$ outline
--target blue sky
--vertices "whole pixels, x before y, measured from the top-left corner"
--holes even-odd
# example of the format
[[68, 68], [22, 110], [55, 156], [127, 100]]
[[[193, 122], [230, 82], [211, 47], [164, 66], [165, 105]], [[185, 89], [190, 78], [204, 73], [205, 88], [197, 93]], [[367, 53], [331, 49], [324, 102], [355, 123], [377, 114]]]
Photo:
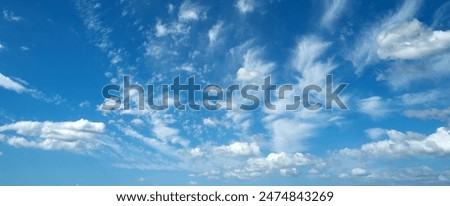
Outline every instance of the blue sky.
[[[76, 0], [72, 1], [5, 1], [1, 2], [0, 38], [0, 185], [450, 185], [450, 80], [450, 1], [352, 1], [348, 0], [298, 1], [278, 0], [193, 1], [137, 1], [131, 0], [111, 1]], [[193, 75], [200, 85], [262, 84], [264, 78], [270, 75], [275, 84], [291, 84], [299, 90], [309, 84], [324, 86], [326, 74], [333, 74], [334, 84], [349, 83], [341, 95], [349, 110], [337, 108], [312, 111], [301, 108], [294, 111], [260, 109], [253, 111], [234, 110], [200, 111], [180, 111], [172, 107], [164, 111], [137, 110], [136, 93], [132, 94], [132, 110], [104, 111], [100, 106], [107, 102], [100, 93], [106, 84], [121, 84], [124, 75], [129, 75], [133, 84], [170, 84], [174, 77], [180, 76], [182, 82]], [[292, 94], [283, 100], [273, 93], [274, 104], [281, 105], [292, 99]], [[323, 97], [316, 96], [319, 102]]]

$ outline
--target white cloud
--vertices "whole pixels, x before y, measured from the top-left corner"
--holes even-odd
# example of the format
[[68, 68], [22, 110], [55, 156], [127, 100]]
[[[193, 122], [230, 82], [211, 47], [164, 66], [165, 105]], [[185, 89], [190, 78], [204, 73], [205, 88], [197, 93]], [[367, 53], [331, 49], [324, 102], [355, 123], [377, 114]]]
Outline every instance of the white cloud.
[[14, 91], [18, 93], [21, 93], [26, 91], [27, 90], [21, 83], [17, 82], [6, 76], [4, 76], [1, 72], [0, 74], [0, 87], [2, 87], [6, 89]]
[[360, 100], [358, 103], [358, 110], [363, 113], [367, 114], [374, 118], [380, 118], [384, 117], [391, 111], [388, 102], [384, 101], [381, 97], [377, 96], [373, 96], [365, 99]]
[[74, 122], [51, 122], [47, 121], [43, 122], [31, 121], [21, 121], [6, 125], [0, 126], [0, 132], [14, 131], [16, 135], [7, 135], [7, 144], [18, 147], [29, 147], [47, 150], [67, 150], [79, 152], [85, 152], [89, 150], [97, 148], [102, 142], [96, 138], [104, 134], [105, 130], [105, 125], [100, 122], [91, 122], [85, 119], [81, 119]]
[[355, 168], [351, 170], [351, 174], [354, 176], [365, 176], [367, 175], [367, 171], [365, 169], [359, 168]]
[[3, 18], [8, 21], [13, 22], [11, 21], [18, 22], [23, 20], [23, 18], [14, 14], [14, 12], [6, 10], [3, 10]]
[[380, 59], [405, 59], [407, 60], [424, 58], [436, 54], [438, 54], [449, 49], [450, 47], [450, 31], [434, 31], [430, 28], [426, 28], [423, 24], [416, 19], [402, 24], [385, 31], [382, 31], [377, 37], [378, 48], [377, 53]]
[[202, 157], [204, 154], [201, 149], [197, 147], [198, 148], [194, 148], [190, 150], [190, 154], [194, 157]]
[[145, 124], [143, 120], [138, 118], [136, 118], [132, 120], [131, 123], [132, 125], [137, 126], [143, 126]]
[[384, 135], [385, 135], [387, 131], [385, 129], [379, 128], [373, 128], [365, 130], [366, 135], [370, 138], [374, 140], [377, 139], [378, 139]]
[[282, 153], [271, 153], [266, 157], [256, 158], [252, 158], [247, 160], [246, 164], [238, 169], [234, 169], [230, 171], [225, 174], [226, 177], [233, 177], [241, 179], [248, 179], [256, 177], [260, 177], [264, 175], [270, 174], [272, 171], [276, 170], [278, 171], [283, 168], [291, 168], [304, 165], [311, 164], [313, 160], [306, 156], [301, 153], [293, 153], [295, 154], [280, 152]]
[[206, 18], [206, 9], [197, 3], [192, 3], [191, 1], [187, 0], [185, 0], [180, 6], [178, 15], [178, 19], [181, 21], [197, 21], [197, 20]]
[[285, 176], [289, 176], [296, 177], [300, 174], [299, 173], [296, 168], [283, 168], [281, 169], [280, 170], [280, 175]]
[[326, 28], [330, 28], [334, 22], [338, 19], [344, 10], [347, 2], [347, 0], [325, 0], [326, 8], [321, 20], [321, 26]]
[[243, 14], [251, 12], [255, 9], [256, 5], [256, 1], [254, 0], [237, 0], [235, 4], [235, 6], [239, 11], [239, 12]]
[[360, 150], [350, 150], [357, 153], [360, 152], [363, 154], [367, 154], [371, 156], [403, 157], [406, 156], [429, 155], [443, 156], [444, 155], [450, 155], [450, 132], [448, 128], [441, 127], [436, 130], [436, 132], [428, 136], [413, 132], [407, 132], [405, 133], [394, 130], [388, 130], [386, 134], [390, 139], [374, 142], [368, 143], [361, 146]]
[[0, 43], [0, 51], [4, 50], [6, 47], [4, 45]]
[[221, 146], [215, 147], [212, 149], [214, 153], [219, 155], [223, 154], [228, 155], [232, 157], [237, 157], [254, 156], [258, 155], [260, 153], [260, 149], [258, 145], [255, 143], [240, 142], [236, 142], [226, 146], [225, 145]]
[[438, 8], [435, 12], [433, 16], [434, 21], [433, 22], [432, 27], [435, 28], [448, 28], [450, 25], [450, 1], [447, 1]]

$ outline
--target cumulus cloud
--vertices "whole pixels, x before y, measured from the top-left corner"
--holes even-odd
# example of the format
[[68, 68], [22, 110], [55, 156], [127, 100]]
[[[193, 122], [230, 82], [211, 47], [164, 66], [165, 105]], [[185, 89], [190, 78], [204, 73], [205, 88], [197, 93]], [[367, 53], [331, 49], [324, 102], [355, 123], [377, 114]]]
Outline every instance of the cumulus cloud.
[[367, 64], [368, 65], [375, 63], [379, 60], [377, 53], [378, 45], [377, 41], [378, 35], [384, 31], [387, 31], [413, 19], [416, 12], [421, 4], [419, 0], [411, 0], [409, 1], [404, 1], [403, 5], [394, 13], [388, 16], [381, 22], [375, 24], [370, 28], [368, 28], [356, 42], [353, 48], [348, 55], [348, 57], [353, 63], [356, 68], [356, 73], [361, 73]]
[[201, 157], [205, 154], [203, 152], [200, 148], [196, 147], [198, 148], [194, 148], [190, 150], [190, 153], [192, 157]]
[[280, 174], [280, 175], [284, 176], [288, 176], [297, 177], [299, 174], [298, 170], [295, 168], [283, 168], [279, 170]]
[[450, 47], [450, 31], [434, 31], [430, 28], [425, 27], [423, 24], [416, 19], [402, 24], [385, 31], [382, 31], [377, 37], [378, 46], [377, 53], [380, 59], [400, 59], [407, 60], [418, 59], [441, 53], [442, 52], [448, 50]]
[[367, 171], [365, 169], [359, 168], [355, 168], [351, 170], [351, 174], [354, 176], [365, 176], [367, 175]]
[[293, 168], [299, 166], [310, 164], [314, 161], [313, 160], [301, 153], [286, 153], [283, 152], [279, 153], [271, 153], [266, 157], [256, 158], [252, 158], [248, 159], [244, 166], [238, 169], [235, 169], [226, 173], [225, 176], [228, 177], [232, 177], [240, 179], [248, 179], [265, 175], [269, 174], [275, 170], [279, 171], [280, 169], [287, 168]]
[[443, 156], [450, 155], [450, 129], [442, 127], [437, 129], [435, 133], [427, 136], [414, 132], [408, 132], [404, 133], [396, 130], [388, 130], [386, 133], [389, 139], [369, 143], [362, 145], [360, 149], [343, 149], [347, 151], [340, 154], [364, 154], [377, 157], [394, 157], [396, 158], [408, 156], [427, 155]]
[[[81, 119], [73, 122], [53, 122], [47, 121], [43, 122], [31, 121], [21, 121], [6, 125], [0, 126], [0, 132], [6, 136], [6, 140], [8, 144], [17, 147], [26, 147], [37, 148], [47, 150], [66, 150], [78, 152], [85, 152], [97, 148], [102, 142], [97, 138], [104, 134], [105, 130], [105, 125], [100, 122], [91, 122], [85, 119]], [[13, 131], [15, 135], [10, 135], [9, 131]]]
[[334, 22], [338, 19], [344, 10], [347, 2], [347, 0], [326, 0], [325, 3], [325, 10], [321, 20], [321, 26], [326, 28], [330, 28]]
[[244, 14], [248, 13], [253, 12], [256, 6], [256, 1], [254, 0], [237, 0], [235, 4], [235, 6], [239, 11], [240, 13]]

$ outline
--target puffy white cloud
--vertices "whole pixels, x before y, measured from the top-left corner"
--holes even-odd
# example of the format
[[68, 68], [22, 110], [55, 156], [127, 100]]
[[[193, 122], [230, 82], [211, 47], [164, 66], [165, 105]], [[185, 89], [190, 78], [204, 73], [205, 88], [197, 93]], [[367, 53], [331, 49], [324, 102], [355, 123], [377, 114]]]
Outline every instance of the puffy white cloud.
[[378, 48], [377, 53], [380, 59], [418, 59], [441, 53], [442, 52], [450, 48], [450, 31], [434, 31], [430, 28], [426, 28], [423, 24], [416, 19], [402, 24], [385, 31], [382, 31], [377, 37]]
[[366, 170], [361, 168], [355, 168], [351, 170], [351, 174], [354, 176], [366, 176], [368, 174]]
[[321, 86], [325, 86], [325, 81], [326, 75], [331, 73], [337, 66], [330, 60], [323, 61], [321, 58], [323, 58], [326, 51], [331, 45], [331, 43], [324, 41], [319, 38], [315, 36], [307, 36], [300, 39], [297, 43], [291, 62], [292, 65], [295, 70], [298, 71], [301, 77], [298, 81], [299, 81], [299, 88], [303, 88], [307, 86], [312, 84]]
[[200, 5], [196, 3], [192, 3], [191, 1], [187, 0], [180, 5], [178, 16], [178, 17], [180, 21], [195, 21], [201, 19], [206, 18], [206, 12], [205, 8]]
[[229, 177], [233, 177], [241, 179], [247, 179], [251, 178], [258, 177], [269, 174], [274, 170], [279, 170], [285, 168], [291, 168], [304, 165], [310, 164], [314, 161], [312, 159], [306, 156], [301, 153], [286, 153], [282, 152], [280, 153], [271, 153], [266, 157], [256, 158], [252, 158], [248, 160], [244, 166], [238, 169], [235, 169], [226, 173], [225, 176]]
[[21, 83], [17, 82], [6, 76], [1, 73], [0, 74], [0, 87], [2, 87], [6, 89], [14, 91], [18, 93], [21, 93], [27, 90]]
[[296, 177], [300, 174], [299, 173], [296, 168], [283, 168], [279, 170], [280, 174], [280, 175], [285, 176], [289, 176]]
[[9, 133], [5, 134], [8, 144], [17, 147], [30, 147], [48, 150], [66, 150], [82, 152], [96, 148], [101, 144], [101, 141], [96, 138], [104, 134], [105, 130], [105, 125], [100, 122], [91, 122], [85, 119], [81, 119], [73, 122], [51, 122], [47, 121], [43, 122], [31, 121], [21, 121], [6, 125], [0, 126], [0, 132], [4, 133], [10, 131], [14, 131], [17, 135], [9, 135]]
[[378, 96], [375, 96], [360, 100], [358, 103], [358, 110], [363, 113], [367, 114], [374, 118], [379, 118], [384, 117], [391, 111], [388, 102], [382, 100], [382, 98]]
[[200, 148], [196, 147], [198, 148], [194, 148], [190, 150], [190, 154], [194, 157], [201, 157], [205, 154], [203, 152]]
[[382, 156], [397, 157], [417, 155], [436, 155], [440, 156], [445, 155], [450, 155], [450, 132], [448, 128], [442, 128], [438, 128], [436, 132], [428, 136], [424, 136], [424, 135], [413, 132], [409, 132], [403, 133], [395, 130], [391, 130], [387, 131], [388, 138], [390, 139], [365, 144], [361, 146], [361, 151], [364, 153], [377, 156]]
[[255, 156], [259, 154], [260, 150], [259, 146], [255, 143], [239, 142], [235, 142], [231, 144], [226, 146], [225, 145], [221, 146], [215, 147], [212, 149], [214, 153], [219, 155], [223, 154], [228, 155], [234, 157]]
[[257, 5], [255, 0], [237, 0], [235, 4], [235, 6], [239, 11], [239, 12], [243, 14], [248, 13], [253, 11]]
[[219, 123], [216, 119], [215, 119], [208, 117], [209, 118], [204, 118], [203, 120], [203, 124], [207, 126], [214, 127]]
[[326, 5], [325, 11], [322, 17], [321, 22], [321, 26], [326, 28], [330, 28], [336, 19], [338, 19], [344, 10], [347, 2], [347, 0], [328, 0], [324, 1]]

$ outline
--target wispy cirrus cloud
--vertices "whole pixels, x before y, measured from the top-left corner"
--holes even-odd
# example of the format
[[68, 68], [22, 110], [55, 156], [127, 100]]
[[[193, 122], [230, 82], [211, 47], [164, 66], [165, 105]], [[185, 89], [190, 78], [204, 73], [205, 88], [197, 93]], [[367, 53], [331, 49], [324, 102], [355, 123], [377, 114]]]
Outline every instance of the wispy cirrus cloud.
[[27, 88], [28, 84], [28, 83], [23, 80], [19, 79], [15, 80], [11, 78], [0, 73], [0, 87], [4, 87], [3, 88], [20, 94], [24, 93], [29, 95], [34, 98], [45, 102], [57, 104], [57, 105], [60, 104], [66, 100], [59, 95], [49, 96], [46, 94], [38, 90], [30, 88]]
[[3, 12], [3, 18], [8, 21], [11, 22], [19, 22], [24, 20], [24, 18], [16, 15], [13, 11], [8, 10], [4, 9]]
[[341, 151], [347, 154], [368, 155], [372, 155], [375, 157], [391, 157], [398, 158], [421, 155], [442, 156], [450, 155], [450, 132], [448, 128], [440, 127], [433, 133], [427, 136], [416, 132], [402, 132], [395, 130], [386, 130], [387, 139], [363, 144], [360, 149], [347, 150], [345, 149]]

